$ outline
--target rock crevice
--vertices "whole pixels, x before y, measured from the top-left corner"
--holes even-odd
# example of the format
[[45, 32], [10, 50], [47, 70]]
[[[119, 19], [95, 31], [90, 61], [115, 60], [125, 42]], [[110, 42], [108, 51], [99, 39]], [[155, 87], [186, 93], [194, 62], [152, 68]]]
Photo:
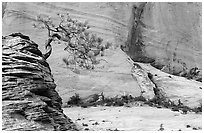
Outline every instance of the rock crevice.
[[142, 33], [142, 28], [147, 28], [147, 26], [142, 22], [142, 18], [145, 7], [147, 3], [148, 2], [145, 2], [138, 5], [133, 5], [132, 10], [131, 22], [131, 26], [130, 31], [128, 35], [128, 39], [127, 43], [126, 48], [124, 51], [128, 52], [127, 53], [134, 61], [139, 62], [147, 63], [154, 62], [154, 59], [146, 56], [145, 51], [145, 50]]

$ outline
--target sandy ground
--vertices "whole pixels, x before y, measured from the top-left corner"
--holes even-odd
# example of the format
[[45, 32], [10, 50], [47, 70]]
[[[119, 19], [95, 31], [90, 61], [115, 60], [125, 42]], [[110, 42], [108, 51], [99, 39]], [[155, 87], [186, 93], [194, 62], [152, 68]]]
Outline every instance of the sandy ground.
[[178, 130], [185, 131], [198, 130], [202, 130], [202, 115], [200, 114], [191, 113], [191, 112], [187, 114], [182, 114], [179, 112], [174, 112], [169, 109], [165, 109], [161, 108], [161, 109], [147, 106], [139, 107], [110, 107], [98, 106], [100, 107], [95, 107], [83, 108], [79, 107], [63, 108], [65, 114], [71, 118], [82, 130], [99, 131], [106, 131], [110, 130], [112, 131], [116, 130], [123, 131], [157, 131], [160, 129], [160, 125], [163, 124], [162, 128], [163, 126], [164, 131], [180, 131]]

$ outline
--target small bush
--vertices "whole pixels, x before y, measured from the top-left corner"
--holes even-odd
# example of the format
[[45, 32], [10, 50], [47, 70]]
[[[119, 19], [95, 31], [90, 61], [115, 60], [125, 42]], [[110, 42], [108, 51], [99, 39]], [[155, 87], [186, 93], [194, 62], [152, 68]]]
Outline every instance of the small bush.
[[134, 98], [135, 101], [139, 101], [146, 102], [146, 100], [143, 96], [139, 96]]
[[113, 99], [111, 98], [104, 98], [104, 104], [105, 106], [109, 106], [113, 105]]
[[202, 82], [202, 75], [201, 77], [200, 72], [198, 68], [197, 67], [193, 67], [195, 68], [191, 68], [187, 73], [187, 71], [183, 71], [182, 74], [179, 75], [188, 79], [193, 79], [197, 81]]
[[66, 103], [69, 105], [74, 105], [79, 106], [81, 102], [81, 98], [80, 98], [79, 94], [75, 93], [75, 95], [69, 98], [71, 99]]
[[196, 113], [202, 112], [202, 102], [199, 107], [196, 107], [191, 110]]
[[113, 106], [123, 106], [124, 104], [124, 102], [120, 99], [115, 99], [113, 103]]
[[145, 104], [148, 104], [150, 106], [162, 106], [166, 108], [170, 108], [176, 106], [173, 102], [164, 98], [159, 98], [155, 96], [155, 97], [145, 102]]
[[191, 68], [188, 73], [187, 76], [188, 79], [192, 79], [198, 76], [200, 72], [196, 66], [195, 68]]

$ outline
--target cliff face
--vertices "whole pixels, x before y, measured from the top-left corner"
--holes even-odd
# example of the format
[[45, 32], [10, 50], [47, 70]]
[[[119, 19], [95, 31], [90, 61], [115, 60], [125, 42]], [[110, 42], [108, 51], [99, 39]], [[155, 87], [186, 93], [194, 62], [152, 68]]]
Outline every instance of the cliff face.
[[[128, 32], [128, 25], [130, 17], [131, 12], [131, 8], [133, 3], [127, 3], [121, 2], [111, 3], [107, 2], [105, 3], [101, 2], [93, 3], [95, 2], [82, 3], [78, 2], [74, 3], [69, 2], [59, 3], [40, 2], [36, 3], [30, 3], [32, 2], [24, 3], [16, 3], [12, 2], [10, 3], [4, 4], [5, 6], [3, 22], [3, 35], [6, 35], [17, 30], [22, 33], [29, 34], [32, 39], [37, 41], [35, 42], [39, 44], [40, 49], [44, 50], [40, 44], [45, 41], [47, 34], [46, 30], [37, 30], [32, 27], [32, 23], [36, 20], [36, 16], [41, 14], [42, 15], [47, 15], [57, 19], [57, 13], [64, 13], [68, 12], [72, 18], [83, 22], [87, 20], [90, 26], [91, 26], [90, 31], [99, 35], [104, 38], [104, 42], [108, 41], [113, 43], [118, 46], [126, 41], [126, 39]], [[40, 32], [41, 36], [37, 36]]]
[[[80, 21], [88, 21], [91, 27], [91, 31], [104, 38], [104, 42], [113, 42], [114, 46], [125, 45], [126, 41], [126, 47], [125, 51], [136, 61], [149, 62], [153, 62], [153, 65], [163, 69], [166, 72], [178, 74], [184, 70], [189, 70], [194, 67], [202, 68], [201, 62], [202, 58], [202, 41], [201, 37], [202, 33], [201, 22], [201, 3], [194, 3], [190, 2], [184, 3], [153, 3], [150, 2], [146, 3], [11, 3], [3, 4], [4, 9], [2, 13], [4, 13], [3, 24], [3, 35], [5, 35], [18, 31], [22, 33], [29, 34], [31, 38], [39, 44], [39, 48], [43, 51], [44, 50], [42, 42], [44, 42], [48, 32], [42, 30], [40, 31], [32, 28], [32, 23], [36, 20], [36, 16], [40, 14], [47, 15], [55, 18], [57, 13], [69, 12], [72, 18], [74, 18]], [[37, 36], [40, 32], [41, 36]]]
[[131, 28], [130, 28], [128, 36], [126, 51], [135, 61], [152, 63], [154, 65], [166, 72], [174, 74], [178, 74], [183, 71], [187, 71], [197, 66], [201, 71], [202, 67], [202, 45], [201, 10], [201, 3], [195, 3], [189, 2], [187, 3], [141, 3], [137, 5], [132, 7], [132, 15], [130, 21]]
[[[44, 43], [47, 38], [47, 30], [37, 30], [32, 27], [32, 23], [36, 21], [36, 16], [40, 14], [44, 15], [48, 15], [55, 18], [57, 17], [57, 13], [64, 13], [68, 12], [72, 18], [84, 22], [86, 19], [91, 27], [91, 32], [95, 33], [99, 36], [103, 38], [105, 44], [107, 42], [113, 43], [113, 47], [116, 47], [120, 45], [125, 43], [129, 28], [128, 27], [131, 11], [132, 3], [73, 3], [67, 2], [69, 3], [7, 3], [3, 20], [3, 35], [11, 34], [9, 33], [14, 32], [20, 32], [26, 34], [39, 45], [39, 49], [44, 53]], [[114, 48], [110, 49], [106, 52], [104, 57], [108, 63], [102, 62], [105, 66], [101, 65], [104, 69], [99, 69], [99, 71], [87, 72], [81, 72], [81, 74], [76, 74], [67, 68], [62, 59], [68, 57], [68, 53], [63, 50], [65, 45], [61, 45], [52, 43], [53, 51], [51, 55], [47, 60], [50, 65], [55, 81], [57, 85], [57, 90], [62, 98], [64, 103], [69, 99], [69, 97], [79, 92], [80, 96], [86, 96], [90, 95], [94, 93], [100, 93], [103, 91], [106, 95], [110, 96], [121, 95], [125, 92], [130, 93], [135, 96], [140, 95], [140, 90], [137, 84], [131, 75], [131, 66], [128, 62], [124, 53], [118, 49], [116, 52]]]
[[77, 129], [73, 123], [67, 116], [63, 114], [63, 110], [61, 108], [62, 100], [58, 94], [55, 90], [56, 85], [52, 76], [50, 68], [48, 64], [44, 59], [41, 52], [38, 49], [38, 45], [29, 39], [30, 38], [19, 33], [15, 33], [10, 35], [3, 38], [2, 43], [3, 47], [2, 64], [2, 116], [3, 120], [2, 127], [3, 130], [72, 130]]
[[[198, 3], [7, 3], [4, 13], [3, 24], [3, 36], [14, 32], [21, 32], [29, 36], [38, 44], [41, 51], [44, 51], [44, 43], [47, 38], [47, 30], [39, 30], [32, 28], [32, 23], [36, 21], [36, 16], [40, 14], [47, 15], [55, 18], [57, 13], [62, 13], [69, 12], [72, 18], [82, 21], [88, 20], [91, 27], [90, 30], [94, 33], [96, 33], [104, 39], [104, 43], [109, 42], [113, 43], [113, 48], [108, 49], [103, 57], [99, 58], [107, 60], [101, 62], [94, 71], [79, 70], [78, 74], [74, 73], [63, 63], [62, 59], [68, 56], [67, 52], [63, 50], [64, 46], [52, 43], [53, 51], [47, 61], [50, 65], [57, 87], [56, 89], [62, 98], [64, 103], [77, 92], [83, 97], [87, 97], [92, 94], [104, 92], [105, 95], [110, 96], [129, 94], [135, 96], [139, 96], [141, 92], [145, 91], [144, 97], [151, 98], [155, 95], [153, 91], [154, 85], [149, 81], [147, 73], [151, 70], [157, 71], [152, 75], [163, 75], [161, 76], [153, 76], [155, 82], [158, 86], [165, 93], [166, 97], [176, 102], [180, 99], [187, 105], [192, 107], [199, 105], [202, 98], [201, 93], [201, 89], [202, 83], [195, 82], [182, 78], [163, 73], [146, 64], [140, 66], [147, 68], [147, 71], [137, 69], [131, 72], [134, 67], [127, 55], [118, 48], [114, 49], [118, 46], [123, 45], [121, 48], [133, 59], [140, 62], [152, 63], [153, 65], [161, 68], [168, 73], [179, 73], [185, 69], [190, 69], [195, 66], [201, 69], [201, 26], [201, 17], [199, 14], [201, 11], [201, 5]], [[189, 91], [185, 91], [187, 87]], [[171, 88], [168, 86], [174, 86]]]

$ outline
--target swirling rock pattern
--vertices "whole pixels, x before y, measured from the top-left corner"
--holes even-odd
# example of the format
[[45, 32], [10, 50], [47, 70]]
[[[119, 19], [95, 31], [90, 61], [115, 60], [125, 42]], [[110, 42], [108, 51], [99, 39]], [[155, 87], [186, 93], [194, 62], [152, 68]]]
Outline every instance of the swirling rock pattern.
[[[87, 2], [78, 2], [74, 3], [68, 2], [63, 2], [65, 3], [59, 2], [55, 3], [49, 2], [39, 2], [31, 3], [33, 2], [25, 3], [15, 3], [9, 2], [11, 3], [7, 3], [6, 9], [3, 11], [5, 12], [3, 20], [3, 35], [6, 35], [16, 31], [16, 30], [22, 33], [28, 34], [34, 40], [36, 40], [36, 43], [40, 44], [44, 41], [47, 36], [47, 33], [44, 29], [43, 31], [37, 30], [32, 27], [32, 22], [36, 22], [36, 15], [47, 15], [57, 19], [57, 13], [66, 13], [68, 12], [73, 19], [76, 19], [82, 22], [87, 21], [90, 26], [90, 31], [97, 34], [103, 38], [105, 43], [108, 41], [114, 43], [115, 46], [118, 46], [126, 41], [127, 34], [129, 29], [128, 30], [128, 25], [131, 11], [132, 3], [126, 3], [120, 2], [122, 3], [113, 2], [115, 3], [103, 2], [98, 3], [91, 2], [85, 3]], [[40, 32], [41, 36], [37, 36]], [[42, 46], [39, 45], [40, 50]]]
[[72, 121], [65, 115], [64, 116], [63, 111], [61, 108], [62, 100], [58, 94], [55, 90], [56, 85], [53, 78], [49, 65], [43, 57], [41, 52], [38, 48], [37, 44], [29, 39], [29, 37], [24, 35], [20, 33], [15, 33], [8, 36], [3, 37], [2, 44], [3, 51], [2, 56], [2, 116], [3, 120], [2, 126], [3, 130], [76, 130], [76, 128]]

